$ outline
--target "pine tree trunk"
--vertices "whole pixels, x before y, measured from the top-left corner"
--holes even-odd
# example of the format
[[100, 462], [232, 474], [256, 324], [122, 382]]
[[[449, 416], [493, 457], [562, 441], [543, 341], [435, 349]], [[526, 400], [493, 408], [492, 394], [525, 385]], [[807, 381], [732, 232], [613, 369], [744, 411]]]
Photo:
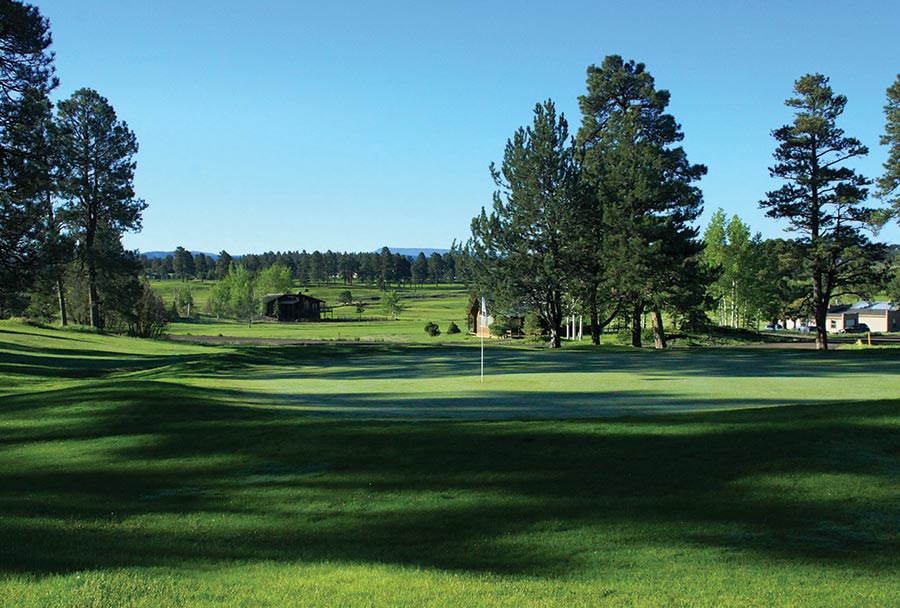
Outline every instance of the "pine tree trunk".
[[654, 309], [652, 313], [652, 325], [654, 334], [655, 348], [659, 349], [663, 349], [667, 348], [667, 343], [661, 313], [659, 309]]
[[637, 302], [633, 304], [632, 315], [632, 325], [631, 329], [632, 337], [632, 346], [638, 348], [642, 347], [641, 333], [642, 327], [642, 319], [644, 307], [643, 302]]
[[[813, 273], [813, 303], [816, 322], [816, 350], [828, 350], [827, 321], [827, 310], [830, 296], [824, 292], [822, 271], [818, 268], [814, 266]], [[814, 264], [818, 263], [817, 259]]]
[[96, 271], [92, 262], [90, 262], [88, 272], [88, 289], [90, 320], [90, 326], [97, 329], [101, 329], [102, 325], [100, 313], [99, 298], [96, 283], [97, 282]]
[[827, 319], [827, 302], [824, 302], [814, 294], [814, 311], [816, 323], [816, 350], [828, 350]]
[[62, 278], [57, 273], [56, 284], [58, 294], [58, 298], [60, 317], [60, 325], [64, 327], [67, 326], [67, 312]]
[[561, 294], [555, 292], [551, 297], [549, 315], [550, 317], [549, 322], [550, 336], [551, 342], [550, 347], [556, 349], [561, 347], [562, 308]]
[[57, 290], [60, 316], [60, 325], [64, 327], [67, 326], [67, 314], [63, 283], [62, 280], [62, 273], [58, 265], [59, 261], [59, 231], [56, 223], [51, 194], [48, 191], [46, 202], [48, 213], [48, 238], [51, 244], [50, 249], [52, 252], [53, 273], [55, 277], [56, 286]]

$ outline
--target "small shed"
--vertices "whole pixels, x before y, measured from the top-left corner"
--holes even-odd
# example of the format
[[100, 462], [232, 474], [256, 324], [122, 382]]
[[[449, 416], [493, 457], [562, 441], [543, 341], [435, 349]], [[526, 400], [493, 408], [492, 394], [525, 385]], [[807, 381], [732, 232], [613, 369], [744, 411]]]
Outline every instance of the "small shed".
[[295, 294], [279, 294], [268, 295], [263, 298], [265, 306], [265, 316], [275, 319], [280, 322], [289, 322], [310, 321], [317, 322], [321, 320], [321, 312], [325, 301], [300, 293]]

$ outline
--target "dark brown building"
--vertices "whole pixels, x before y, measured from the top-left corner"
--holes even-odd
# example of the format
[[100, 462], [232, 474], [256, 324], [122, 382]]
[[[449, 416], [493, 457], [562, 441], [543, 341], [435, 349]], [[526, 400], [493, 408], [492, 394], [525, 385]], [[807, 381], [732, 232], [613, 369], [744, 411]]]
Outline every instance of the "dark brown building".
[[301, 293], [293, 294], [269, 295], [263, 298], [265, 305], [265, 316], [276, 319], [280, 322], [320, 321], [324, 301]]

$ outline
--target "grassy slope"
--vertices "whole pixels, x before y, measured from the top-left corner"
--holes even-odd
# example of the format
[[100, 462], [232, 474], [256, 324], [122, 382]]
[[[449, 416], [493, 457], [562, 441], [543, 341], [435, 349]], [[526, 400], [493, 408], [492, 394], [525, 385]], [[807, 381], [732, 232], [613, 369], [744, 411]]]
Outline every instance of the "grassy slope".
[[[890, 606], [900, 571], [900, 404], [891, 398], [900, 364], [898, 351], [830, 353], [771, 351], [648, 353], [617, 351], [555, 353], [503, 348], [489, 349], [490, 374], [484, 387], [472, 381], [473, 364], [459, 362], [477, 351], [463, 347], [344, 347], [212, 348], [35, 329], [3, 322], [0, 332], [0, 605], [355, 605], [764, 606], [777, 605]], [[627, 418], [566, 419], [568, 415], [769, 405], [804, 402], [793, 407]], [[341, 416], [309, 419], [293, 410], [310, 406]], [[345, 416], [373, 412], [401, 417], [394, 421]], [[500, 420], [435, 420], [484, 413]], [[502, 420], [518, 414], [548, 416], [551, 420]]]
[[[464, 333], [451, 336], [445, 333], [452, 320], [465, 333], [468, 297], [464, 289], [458, 285], [445, 285], [398, 289], [404, 309], [397, 321], [386, 320], [378, 301], [384, 293], [376, 289], [357, 285], [325, 285], [317, 287], [303, 288], [303, 292], [326, 301], [327, 306], [334, 307], [333, 319], [353, 319], [336, 322], [308, 323], [256, 323], [251, 327], [246, 324], [226, 320], [220, 321], [204, 316], [199, 321], [172, 323], [168, 331], [174, 335], [190, 335], [325, 340], [401, 341], [461, 342], [468, 339]], [[191, 289], [196, 310], [201, 312], [205, 309], [212, 283], [195, 281], [186, 282], [170, 281], [153, 281], [152, 286], [167, 303], [171, 302], [176, 290]], [[355, 302], [363, 303], [366, 311], [358, 313], [355, 305], [340, 305], [338, 301], [339, 293], [349, 289]], [[437, 339], [429, 337], [424, 331], [426, 321], [436, 322], [444, 333]]]

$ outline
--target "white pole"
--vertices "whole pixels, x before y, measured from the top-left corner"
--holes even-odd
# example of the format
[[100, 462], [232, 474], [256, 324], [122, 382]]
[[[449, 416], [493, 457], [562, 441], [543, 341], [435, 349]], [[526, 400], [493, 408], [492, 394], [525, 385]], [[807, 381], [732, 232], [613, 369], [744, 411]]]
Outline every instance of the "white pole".
[[480, 330], [481, 332], [481, 384], [484, 380], [484, 337], [487, 326], [487, 318], [485, 297], [482, 297], [481, 308]]

